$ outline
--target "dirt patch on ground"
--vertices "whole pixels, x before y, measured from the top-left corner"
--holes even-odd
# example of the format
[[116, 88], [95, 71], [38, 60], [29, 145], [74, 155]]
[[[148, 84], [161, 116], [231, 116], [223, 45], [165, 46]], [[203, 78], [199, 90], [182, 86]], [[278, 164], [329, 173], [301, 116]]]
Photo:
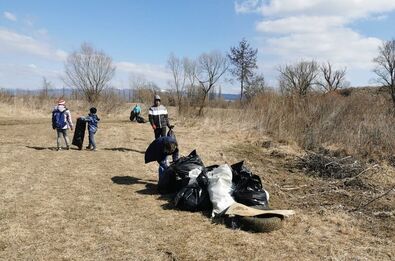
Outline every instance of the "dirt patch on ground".
[[[362, 189], [358, 186], [307, 176], [289, 163], [295, 159], [294, 150], [287, 145], [271, 144], [263, 146], [251, 144], [242, 132], [219, 132], [199, 126], [184, 127], [176, 122], [176, 132], [183, 156], [196, 148], [206, 166], [217, 163], [234, 163], [243, 159], [251, 169], [262, 178], [263, 183], [270, 194], [270, 203], [273, 208], [296, 210], [296, 215], [286, 221], [282, 229], [268, 234], [256, 234], [238, 230], [231, 230], [222, 225], [215, 224], [204, 214], [178, 211], [169, 207], [169, 199], [156, 194], [157, 164], [144, 165], [144, 151], [154, 136], [148, 124], [137, 124], [126, 121], [129, 112], [125, 112], [125, 118], [107, 120], [105, 116], [96, 137], [99, 151], [95, 152], [74, 150], [55, 152], [55, 134], [47, 118], [34, 119], [34, 123], [18, 118], [0, 120], [0, 235], [0, 258], [6, 260], [60, 260], [100, 260], [104, 259], [189, 260], [203, 259], [220, 260], [238, 259], [251, 260], [267, 260], [368, 259], [389, 260], [394, 259], [394, 216], [377, 214], [394, 210], [393, 194], [383, 197], [360, 211], [350, 211], [361, 202], [365, 202], [383, 192], [395, 180], [392, 170], [363, 176], [363, 182], [369, 185], [369, 189]], [[383, 175], [378, 184], [376, 180], [379, 175]]]

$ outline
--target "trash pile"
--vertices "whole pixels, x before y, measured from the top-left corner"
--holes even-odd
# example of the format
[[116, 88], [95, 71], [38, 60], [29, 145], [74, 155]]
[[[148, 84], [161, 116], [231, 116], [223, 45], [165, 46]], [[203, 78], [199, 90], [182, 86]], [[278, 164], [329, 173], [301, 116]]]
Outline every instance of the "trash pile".
[[341, 158], [310, 152], [303, 157], [299, 159], [297, 163], [297, 167], [306, 171], [310, 174], [316, 176], [327, 178], [341, 179], [354, 177], [363, 171], [364, 167], [362, 163], [354, 159], [350, 156], [345, 157]]
[[231, 228], [247, 230], [257, 232], [268, 232], [280, 228], [284, 218], [295, 213], [290, 210], [269, 210], [269, 194], [263, 187], [260, 178], [245, 167], [243, 161], [230, 166], [226, 164], [222, 165], [216, 165], [205, 167], [202, 161], [194, 149], [188, 156], [182, 157], [173, 163], [166, 169], [164, 174], [160, 176], [158, 184], [158, 191], [163, 194], [175, 193], [174, 202], [175, 207], [182, 210], [195, 212], [198, 211], [210, 211], [214, 221], [222, 223]]

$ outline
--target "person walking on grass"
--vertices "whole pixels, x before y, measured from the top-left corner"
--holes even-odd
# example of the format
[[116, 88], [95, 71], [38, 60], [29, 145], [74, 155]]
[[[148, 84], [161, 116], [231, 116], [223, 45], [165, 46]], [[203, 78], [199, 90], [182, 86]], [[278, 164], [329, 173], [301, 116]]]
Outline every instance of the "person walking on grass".
[[89, 144], [86, 148], [86, 149], [94, 151], [98, 150], [96, 148], [96, 146], [95, 137], [94, 137], [98, 129], [98, 123], [100, 120], [96, 113], [97, 113], [97, 109], [95, 107], [91, 107], [93, 108], [90, 108], [90, 113], [85, 117], [81, 117], [81, 119], [88, 123]]
[[150, 107], [149, 112], [149, 121], [154, 131], [155, 139], [166, 136], [166, 127], [172, 128], [169, 123], [168, 114], [166, 107], [161, 104], [161, 99], [159, 95], [155, 95], [154, 98], [154, 105]]
[[70, 149], [70, 145], [69, 140], [67, 135], [67, 131], [69, 128], [73, 131], [73, 125], [70, 111], [71, 110], [67, 109], [66, 104], [64, 100], [59, 100], [52, 113], [52, 128], [57, 131], [57, 151], [61, 150], [61, 140], [62, 136], [65, 142], [66, 148], [68, 150]]

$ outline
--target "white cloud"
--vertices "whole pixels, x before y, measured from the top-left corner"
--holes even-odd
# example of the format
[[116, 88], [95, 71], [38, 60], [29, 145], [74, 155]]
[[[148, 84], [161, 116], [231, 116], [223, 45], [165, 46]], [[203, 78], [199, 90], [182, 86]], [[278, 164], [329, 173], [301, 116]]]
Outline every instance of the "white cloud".
[[115, 63], [118, 72], [122, 73], [133, 74], [135, 75], [144, 77], [146, 80], [155, 82], [157, 84], [162, 87], [163, 86], [167, 84], [167, 81], [171, 80], [171, 75], [169, 71], [165, 68], [166, 67], [161, 65], [145, 64], [139, 64], [128, 62], [122, 61], [124, 62], [119, 62]]
[[4, 12], [3, 15], [7, 20], [14, 21], [14, 22], [18, 20], [17, 19], [16, 15], [10, 12]]
[[64, 51], [55, 49], [46, 42], [42, 42], [30, 36], [25, 35], [17, 33], [13, 31], [2, 28], [0, 28], [0, 55], [2, 52], [7, 53], [21, 53], [39, 56], [54, 60], [64, 60], [67, 55]]
[[346, 19], [342, 17], [332, 16], [323, 17], [315, 16], [293, 16], [291, 17], [287, 17], [275, 20], [266, 20], [262, 21], [257, 24], [256, 29], [261, 32], [270, 33], [287, 33], [285, 34], [294, 33], [302, 33], [300, 32], [309, 33], [316, 33], [325, 32], [336, 27], [342, 26], [346, 21]]
[[60, 76], [62, 72], [61, 70], [43, 68], [35, 64], [28, 64], [28, 65], [12, 63], [8, 63], [6, 64], [0, 63], [0, 86], [6, 88], [29, 89], [36, 89], [41, 88], [42, 81], [42, 77], [45, 76], [48, 80], [52, 82], [56, 88], [62, 88], [62, 82]]
[[349, 29], [341, 28], [323, 33], [295, 33], [285, 36], [271, 38], [267, 40], [264, 52], [278, 55], [279, 62], [292, 62], [301, 58], [308, 59], [314, 59], [318, 61], [330, 61], [336, 64], [349, 67], [354, 67], [370, 69], [372, 64], [372, 59], [377, 53], [377, 47], [381, 41], [375, 38], [364, 37], [357, 33]]
[[[371, 72], [372, 60], [377, 54], [377, 47], [381, 43], [380, 39], [363, 35], [351, 28], [351, 23], [361, 19], [378, 20], [387, 19], [386, 15], [395, 9], [395, 0], [379, 0], [375, 1], [367, 0], [271, 0], [264, 1], [255, 0], [247, 0], [235, 3], [235, 12], [240, 13], [256, 12], [262, 14], [262, 20], [256, 23], [256, 30], [264, 40], [260, 43], [259, 52], [265, 58], [270, 57], [268, 63], [273, 64], [273, 68], [282, 63], [291, 63], [301, 59], [314, 59], [320, 61], [330, 61], [336, 65], [348, 68], [351, 75], [357, 75], [354, 71], [364, 72], [365, 76]], [[359, 84], [361, 79], [352, 79]]]
[[236, 2], [235, 7], [236, 12], [240, 12], [244, 13], [251, 12], [259, 12], [264, 16], [276, 16], [303, 15], [313, 15], [318, 16], [322, 15], [329, 16], [335, 15], [336, 16], [351, 17], [355, 18], [369, 16], [367, 15], [378, 13], [388, 12], [395, 9], [395, 1], [391, 0], [311, 0], [269, 0], [267, 1], [251, 0], [242, 1]]
[[255, 12], [259, 12], [260, 10], [261, 5], [261, 1], [257, 0], [246, 0], [242, 1], [239, 1], [235, 2], [235, 9], [237, 13], [244, 13]]

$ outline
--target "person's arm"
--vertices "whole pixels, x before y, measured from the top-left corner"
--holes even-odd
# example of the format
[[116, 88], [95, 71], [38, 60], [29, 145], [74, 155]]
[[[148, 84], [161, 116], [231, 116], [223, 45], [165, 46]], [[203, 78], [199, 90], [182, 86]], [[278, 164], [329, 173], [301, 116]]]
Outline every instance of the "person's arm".
[[65, 113], [66, 113], [66, 119], [68, 123], [68, 126], [69, 124], [71, 130], [73, 130], [73, 124], [72, 120], [71, 113], [68, 109]]
[[165, 115], [164, 113], [164, 118], [167, 126], [170, 130], [172, 127], [169, 122], [168, 116], [167, 112]]
[[92, 120], [90, 116], [81, 116], [80, 118], [85, 122], [90, 122]]
[[173, 162], [177, 161], [179, 158], [179, 149], [177, 148], [172, 155], [172, 158]]
[[52, 127], [55, 131], [56, 127], [56, 124], [54, 114], [55, 111], [53, 111], [52, 114]]
[[149, 112], [149, 121], [153, 129], [156, 129], [156, 125], [155, 127], [153, 116], [154, 117], [152, 109], [150, 107]]

